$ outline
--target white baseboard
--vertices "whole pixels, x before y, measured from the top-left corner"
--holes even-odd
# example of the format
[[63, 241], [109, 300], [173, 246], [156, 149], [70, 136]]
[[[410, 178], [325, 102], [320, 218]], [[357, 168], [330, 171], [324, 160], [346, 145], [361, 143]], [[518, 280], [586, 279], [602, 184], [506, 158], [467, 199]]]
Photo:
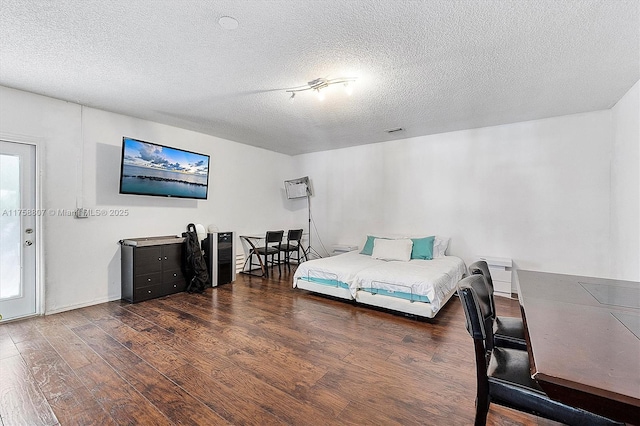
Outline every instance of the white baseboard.
[[72, 310], [78, 309], [99, 304], [122, 299], [120, 295], [112, 295], [103, 298], [95, 299], [91, 301], [73, 305], [69, 305], [50, 310], [45, 310], [44, 315], [51, 315]]

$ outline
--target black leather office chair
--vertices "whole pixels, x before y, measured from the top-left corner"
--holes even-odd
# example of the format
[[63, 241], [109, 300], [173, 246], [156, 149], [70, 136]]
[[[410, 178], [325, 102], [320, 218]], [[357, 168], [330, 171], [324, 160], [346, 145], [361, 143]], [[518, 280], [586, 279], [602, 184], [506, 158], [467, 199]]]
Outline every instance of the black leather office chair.
[[469, 267], [469, 271], [471, 275], [482, 275], [485, 279], [490, 299], [490, 313], [494, 321], [493, 328], [494, 342], [496, 346], [525, 350], [527, 349], [526, 344], [523, 321], [519, 318], [511, 317], [505, 317], [497, 316], [495, 306], [493, 281], [489, 270], [488, 265], [485, 261], [478, 261], [473, 263]]
[[296, 260], [299, 265], [301, 257], [301, 241], [303, 233], [303, 229], [294, 229], [288, 231], [287, 236], [287, 242], [284, 244], [282, 244], [280, 249], [284, 254], [285, 258], [284, 261], [290, 271], [290, 265], [291, 257], [292, 253], [296, 252]]
[[[269, 277], [269, 265], [273, 266], [278, 265], [279, 274], [281, 274], [280, 264], [281, 259], [280, 254], [281, 250], [282, 240], [284, 233], [283, 229], [278, 231], [267, 231], [265, 238], [265, 245], [251, 250], [249, 254], [249, 270], [252, 270], [252, 255], [264, 256], [264, 276]], [[274, 259], [277, 254], [277, 261]], [[269, 257], [271, 257], [271, 261], [269, 261]]]
[[475, 426], [485, 426], [490, 403], [494, 403], [570, 425], [622, 425], [622, 424], [586, 411], [551, 400], [531, 377], [528, 353], [522, 350], [500, 347], [491, 348], [492, 334], [490, 303], [484, 278], [479, 275], [471, 275], [458, 282], [458, 294], [464, 309], [467, 329], [474, 341], [477, 378], [477, 389]]

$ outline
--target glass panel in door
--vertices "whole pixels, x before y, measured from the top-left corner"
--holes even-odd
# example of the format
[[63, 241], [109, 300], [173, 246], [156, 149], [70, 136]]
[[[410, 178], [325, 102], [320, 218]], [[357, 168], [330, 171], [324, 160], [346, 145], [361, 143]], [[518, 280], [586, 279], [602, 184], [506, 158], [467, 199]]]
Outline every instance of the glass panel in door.
[[36, 313], [36, 264], [35, 229], [37, 212], [35, 204], [35, 146], [0, 141], [0, 313], [2, 321], [28, 316]]

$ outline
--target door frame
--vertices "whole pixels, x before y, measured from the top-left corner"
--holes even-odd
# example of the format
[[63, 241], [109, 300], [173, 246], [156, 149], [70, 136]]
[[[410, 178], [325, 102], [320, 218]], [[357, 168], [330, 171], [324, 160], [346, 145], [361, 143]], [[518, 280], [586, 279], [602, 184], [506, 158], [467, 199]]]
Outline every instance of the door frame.
[[[29, 315], [11, 320], [10, 321], [23, 319], [28, 317], [44, 315], [46, 312], [45, 300], [44, 271], [44, 222], [41, 215], [36, 215], [35, 220], [36, 231], [35, 240], [36, 248], [35, 271], [35, 286], [36, 308], [35, 314]], [[31, 136], [14, 134], [0, 131], [0, 139], [7, 142], [33, 146], [35, 150], [35, 209], [42, 212], [42, 184], [44, 172], [43, 163], [41, 160], [44, 156], [44, 139]]]

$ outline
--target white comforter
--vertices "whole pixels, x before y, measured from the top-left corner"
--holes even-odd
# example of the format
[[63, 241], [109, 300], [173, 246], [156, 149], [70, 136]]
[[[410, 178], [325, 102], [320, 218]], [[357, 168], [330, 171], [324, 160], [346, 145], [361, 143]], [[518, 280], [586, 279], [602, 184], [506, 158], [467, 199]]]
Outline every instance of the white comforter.
[[394, 292], [403, 292], [427, 297], [437, 310], [445, 303], [451, 291], [463, 277], [466, 272], [466, 267], [462, 259], [454, 256], [439, 257], [431, 260], [389, 261], [378, 260], [366, 255], [362, 255], [355, 251], [341, 255], [304, 262], [299, 265], [294, 275], [293, 287], [297, 286], [298, 279], [309, 277], [339, 281], [348, 285], [353, 298], [360, 289], [376, 288]]
[[366, 268], [378, 265], [382, 261], [374, 259], [367, 255], [362, 255], [357, 251], [350, 252], [331, 257], [316, 259], [304, 262], [299, 265], [294, 275], [293, 284], [296, 288], [298, 279], [308, 277], [340, 281], [350, 286], [352, 283], [357, 273]]
[[437, 311], [447, 299], [451, 291], [463, 277], [466, 272], [466, 267], [462, 259], [454, 256], [445, 256], [429, 260], [412, 260], [408, 262], [394, 261], [377, 261], [377, 264], [360, 270], [350, 283], [350, 290], [354, 298], [357, 290], [372, 288], [382, 289], [393, 292], [404, 292], [427, 297]]

